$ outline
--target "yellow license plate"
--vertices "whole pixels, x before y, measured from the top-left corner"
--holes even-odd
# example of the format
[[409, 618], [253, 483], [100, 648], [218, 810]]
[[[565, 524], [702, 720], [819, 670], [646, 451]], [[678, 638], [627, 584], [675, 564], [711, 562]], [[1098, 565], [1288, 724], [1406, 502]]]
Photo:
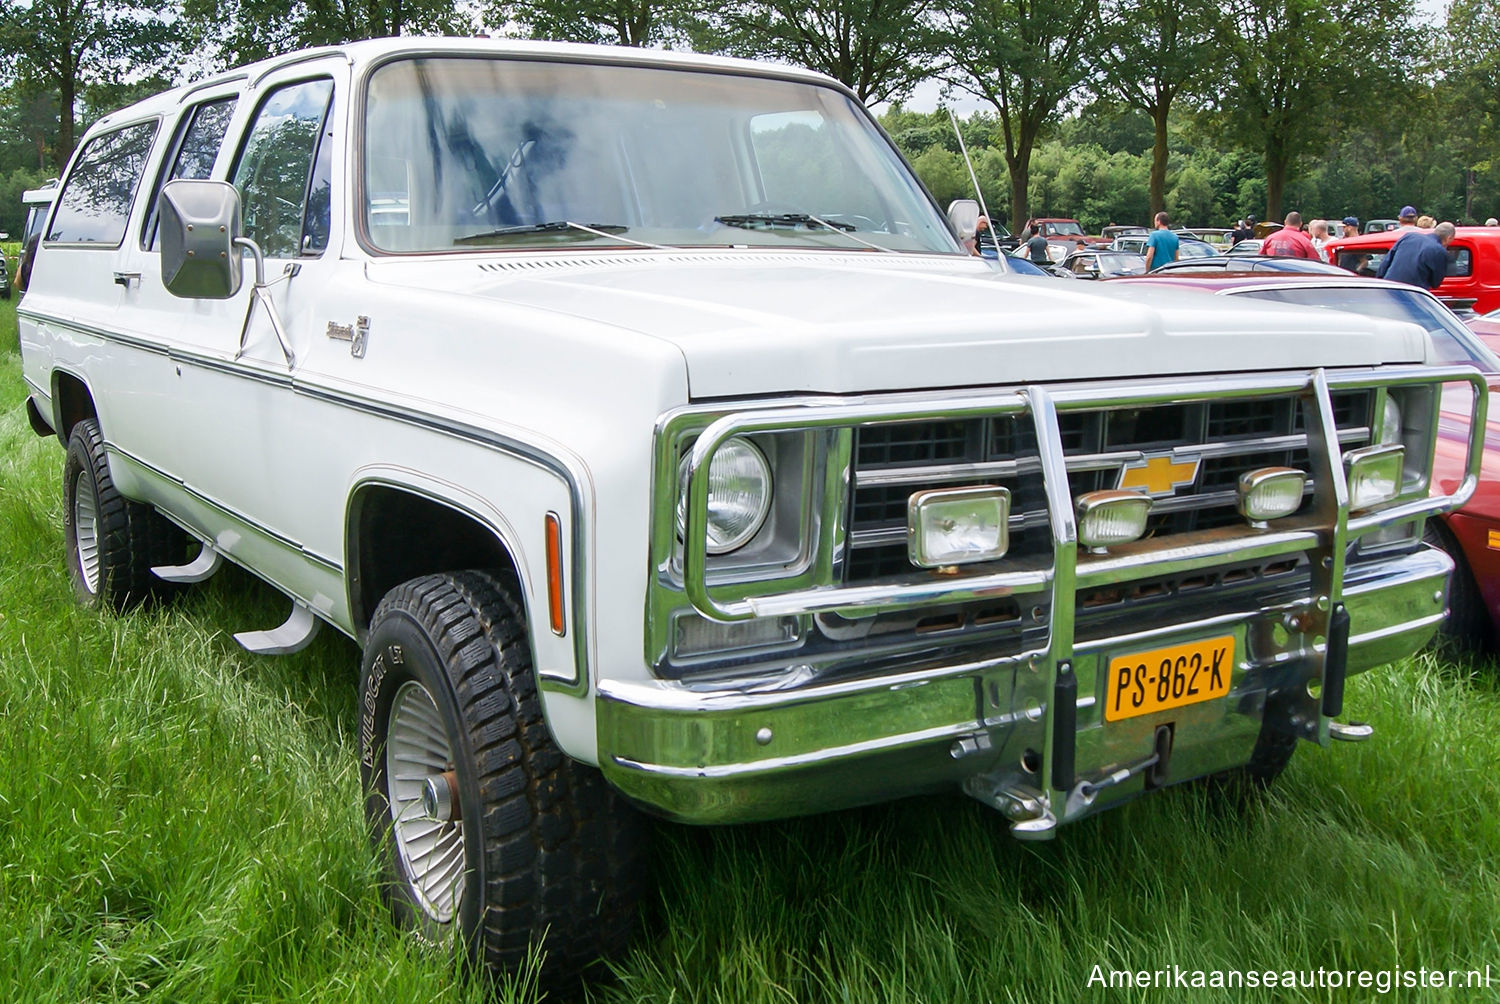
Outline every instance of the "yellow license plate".
[[1229, 691], [1236, 644], [1233, 636], [1224, 636], [1115, 657], [1109, 661], [1104, 717], [1106, 721], [1117, 721], [1222, 697]]

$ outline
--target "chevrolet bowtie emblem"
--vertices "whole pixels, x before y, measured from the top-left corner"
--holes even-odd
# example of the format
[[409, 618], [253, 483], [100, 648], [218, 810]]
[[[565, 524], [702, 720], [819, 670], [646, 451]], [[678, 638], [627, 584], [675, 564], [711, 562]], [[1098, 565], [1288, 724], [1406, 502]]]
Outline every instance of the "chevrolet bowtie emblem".
[[1117, 487], [1121, 489], [1142, 491], [1153, 497], [1171, 496], [1177, 488], [1192, 485], [1196, 480], [1200, 464], [1200, 458], [1193, 456], [1177, 458], [1170, 454], [1146, 455], [1142, 460], [1129, 463], [1123, 466]]

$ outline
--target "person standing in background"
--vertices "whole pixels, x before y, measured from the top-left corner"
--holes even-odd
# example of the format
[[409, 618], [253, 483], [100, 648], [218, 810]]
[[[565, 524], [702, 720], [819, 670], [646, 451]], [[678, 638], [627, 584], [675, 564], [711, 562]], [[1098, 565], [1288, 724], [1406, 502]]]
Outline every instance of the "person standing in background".
[[1327, 260], [1326, 246], [1330, 238], [1329, 225], [1328, 221], [1321, 219], [1315, 219], [1309, 223], [1308, 228], [1309, 237], [1320, 260]]
[[1359, 235], [1359, 221], [1356, 217], [1350, 216], [1346, 216], [1341, 223], [1341, 232], [1340, 237], [1345, 238], [1353, 237]]
[[1178, 236], [1169, 228], [1169, 215], [1163, 210], [1155, 215], [1155, 229], [1148, 238], [1145, 257], [1147, 272], [1156, 267], [1177, 260], [1180, 243]]
[[1269, 235], [1265, 240], [1261, 249], [1262, 254], [1275, 257], [1295, 257], [1313, 260], [1322, 260], [1309, 237], [1301, 231], [1302, 221], [1300, 213], [1292, 211], [1285, 216], [1283, 228]]
[[1044, 266], [1051, 265], [1051, 260], [1049, 254], [1049, 242], [1042, 234], [1039, 225], [1032, 221], [1028, 225], [1031, 236], [1027, 239], [1026, 244], [1029, 257], [1033, 264]]
[[1383, 259], [1377, 271], [1377, 277], [1434, 290], [1446, 277], [1449, 260], [1446, 249], [1455, 236], [1456, 228], [1450, 221], [1437, 225], [1431, 233], [1414, 230], [1398, 239]]

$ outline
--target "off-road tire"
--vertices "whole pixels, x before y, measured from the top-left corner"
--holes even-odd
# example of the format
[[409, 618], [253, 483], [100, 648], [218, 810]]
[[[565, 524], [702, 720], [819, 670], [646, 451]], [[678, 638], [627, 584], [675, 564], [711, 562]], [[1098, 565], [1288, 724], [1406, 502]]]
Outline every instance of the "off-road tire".
[[1244, 765], [1210, 775], [1207, 779], [1210, 789], [1242, 807], [1268, 788], [1287, 767], [1301, 740], [1272, 723], [1286, 716], [1274, 706], [1276, 700], [1273, 696], [1268, 701], [1260, 729], [1249, 759]]
[[[110, 474], [102, 436], [96, 419], [85, 418], [74, 425], [69, 438], [64, 468], [65, 544], [69, 574], [78, 600], [85, 606], [123, 611], [152, 598], [163, 598], [174, 593], [173, 585], [156, 578], [151, 571], [153, 566], [181, 564], [186, 551], [187, 534], [148, 504], [127, 499], [117, 491]], [[85, 536], [92, 538], [93, 555], [81, 554], [79, 517], [91, 507], [92, 526], [85, 529]]]
[[[643, 818], [609, 787], [598, 770], [570, 759], [557, 748], [542, 716], [523, 613], [497, 575], [468, 571], [427, 576], [406, 582], [387, 593], [375, 611], [365, 646], [361, 679], [361, 770], [371, 834], [386, 873], [385, 891], [396, 917], [431, 944], [456, 946], [469, 958], [499, 972], [516, 972], [534, 943], [545, 951], [542, 984], [556, 988], [571, 986], [591, 962], [621, 952], [631, 936], [642, 886], [647, 829]], [[450, 918], [443, 920], [422, 903], [404, 858], [393, 817], [386, 745], [398, 691], [412, 681], [426, 690], [441, 721], [457, 782], [465, 870]]]
[[1448, 599], [1449, 615], [1442, 623], [1433, 644], [1436, 648], [1463, 653], [1485, 653], [1494, 651], [1494, 627], [1471, 567], [1455, 536], [1436, 518], [1428, 520], [1424, 533], [1424, 542], [1448, 554], [1455, 566], [1449, 582]]

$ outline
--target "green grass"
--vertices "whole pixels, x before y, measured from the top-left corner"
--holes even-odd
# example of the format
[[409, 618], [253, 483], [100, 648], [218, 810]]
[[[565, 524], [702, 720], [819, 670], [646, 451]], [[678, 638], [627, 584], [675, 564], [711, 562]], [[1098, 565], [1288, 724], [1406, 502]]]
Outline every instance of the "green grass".
[[[779, 824], [717, 829], [658, 826], [652, 860], [657, 892], [644, 904], [636, 946], [588, 996], [606, 1002], [951, 1002], [1173, 999], [1181, 994], [1089, 989], [1092, 967], [1136, 970], [1466, 968], [1500, 967], [1500, 696], [1495, 671], [1421, 657], [1352, 680], [1347, 706], [1378, 728], [1372, 742], [1323, 750], [1304, 745], [1272, 794], [1239, 814], [1193, 788], [1175, 789], [1066, 829], [1050, 845], [1017, 844], [998, 815], [955, 794]], [[157, 1000], [505, 1001], [531, 999], [523, 987], [485, 988], [394, 929], [372, 888], [376, 869], [362, 823], [356, 766], [355, 647], [331, 632], [296, 657], [252, 658], [232, 642], [231, 632], [276, 621], [285, 604], [246, 575], [226, 572], [170, 607], [108, 618], [76, 609], [62, 562], [60, 447], [28, 430], [10, 307], [0, 310], [0, 932], [0, 1000]], [[1201, 991], [1203, 1001], [1327, 1000], [1342, 992]], [[1399, 1000], [1493, 999], [1494, 992], [1403, 991]]]

